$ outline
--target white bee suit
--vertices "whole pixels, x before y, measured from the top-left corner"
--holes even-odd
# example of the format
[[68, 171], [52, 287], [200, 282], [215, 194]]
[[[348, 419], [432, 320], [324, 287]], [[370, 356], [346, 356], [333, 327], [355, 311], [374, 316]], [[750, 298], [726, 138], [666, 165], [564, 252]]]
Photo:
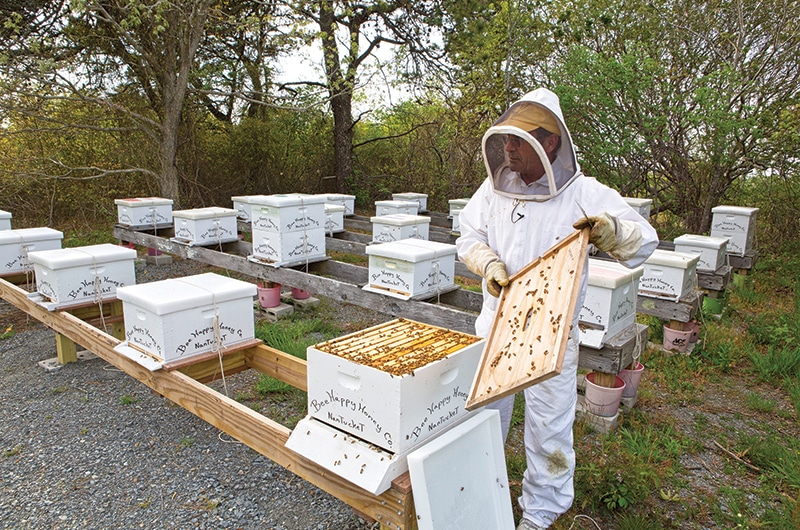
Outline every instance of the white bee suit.
[[[617, 242], [624, 265], [631, 267], [640, 265], [656, 247], [658, 240], [655, 230], [623, 200], [619, 193], [580, 172], [575, 153], [556, 95], [551, 91], [541, 88], [529, 93], [511, 107], [483, 137], [483, 154], [489, 176], [474, 194], [460, 214], [461, 235], [456, 243], [461, 260], [475, 244], [487, 244], [506, 266], [509, 275], [513, 275], [574, 231], [573, 223], [583, 216], [581, 206], [590, 217], [605, 212], [617, 219]], [[587, 287], [587, 276], [584, 272], [561, 374], [525, 390], [525, 443], [528, 466], [524, 476], [520, 502], [525, 518], [545, 528], [571, 506], [574, 497], [573, 482], [575, 463], [572, 428], [575, 416], [579, 335], [578, 319]], [[509, 124], [509, 116], [524, 115], [528, 110], [541, 113], [542, 106], [556, 116], [561, 134], [561, 146], [551, 166], [537, 140], [524, 130]], [[511, 133], [530, 143], [542, 159], [547, 174], [529, 186], [508, 168], [503, 150], [505, 136]], [[476, 335], [484, 337], [489, 335], [499, 300], [488, 294], [484, 279], [483, 306], [475, 325]], [[514, 397], [510, 396], [489, 405], [500, 410], [504, 437], [508, 434]]]

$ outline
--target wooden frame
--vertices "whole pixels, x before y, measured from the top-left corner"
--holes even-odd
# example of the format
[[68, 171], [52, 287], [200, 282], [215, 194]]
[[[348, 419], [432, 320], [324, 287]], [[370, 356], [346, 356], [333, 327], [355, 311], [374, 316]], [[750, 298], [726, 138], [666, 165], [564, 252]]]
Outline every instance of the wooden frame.
[[570, 333], [586, 257], [590, 229], [584, 229], [573, 233], [511, 277], [508, 286], [503, 288], [493, 324], [465, 407], [470, 410], [490, 403], [559, 374]]
[[[361, 516], [374, 521], [380, 521], [382, 527], [403, 530], [417, 528], [409, 477], [407, 473], [395, 480], [391, 488], [379, 496], [371, 494], [284, 447], [292, 430], [201, 383], [220, 377], [219, 358], [214, 358], [171, 371], [159, 370], [153, 372], [113, 350], [121, 341], [66, 312], [51, 312], [27, 298], [27, 292], [0, 278], [0, 297], [43, 323], [68, 339], [77, 343], [170, 400], [307, 481], [350, 505]], [[307, 382], [305, 361], [261, 344], [235, 352], [223, 358], [224, 372], [228, 375], [252, 368], [305, 391]]]

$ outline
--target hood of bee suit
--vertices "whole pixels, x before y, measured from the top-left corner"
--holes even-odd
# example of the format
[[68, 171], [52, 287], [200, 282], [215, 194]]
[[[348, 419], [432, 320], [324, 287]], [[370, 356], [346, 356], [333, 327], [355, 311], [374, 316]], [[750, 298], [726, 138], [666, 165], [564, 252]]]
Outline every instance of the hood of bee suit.
[[[483, 137], [482, 143], [483, 159], [495, 193], [523, 200], [544, 201], [557, 195], [581, 174], [573, 144], [564, 120], [557, 95], [548, 89], [539, 88], [531, 92], [515, 103], [487, 130]], [[526, 187], [522, 182], [517, 173], [510, 170], [505, 149], [505, 137], [510, 134], [520, 137], [521, 141], [529, 143], [542, 161], [545, 173], [539, 180]], [[550, 132], [559, 134], [561, 138], [561, 145], [552, 164], [547, 158], [544, 150], [537, 140], [528, 132], [541, 126]]]

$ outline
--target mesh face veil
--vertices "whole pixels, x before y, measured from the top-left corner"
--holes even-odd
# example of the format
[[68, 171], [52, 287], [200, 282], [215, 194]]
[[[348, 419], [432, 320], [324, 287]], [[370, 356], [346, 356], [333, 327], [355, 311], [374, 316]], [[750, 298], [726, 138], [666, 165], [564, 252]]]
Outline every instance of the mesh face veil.
[[[557, 96], [549, 90], [541, 88], [529, 93], [507, 110], [484, 135], [482, 144], [484, 161], [495, 192], [522, 200], [544, 201], [557, 195], [571, 183], [580, 173], [575, 153], [568, 130], [564, 124]], [[514, 137], [519, 138], [519, 142], [527, 142], [533, 149], [533, 156], [538, 156], [544, 170], [544, 175], [538, 180], [529, 185], [522, 182], [518, 174], [509, 167], [509, 160], [505, 147], [507, 137], [514, 143]], [[529, 133], [540, 126], [549, 132], [559, 134], [561, 138], [561, 145], [553, 162], [549, 161], [541, 144]]]

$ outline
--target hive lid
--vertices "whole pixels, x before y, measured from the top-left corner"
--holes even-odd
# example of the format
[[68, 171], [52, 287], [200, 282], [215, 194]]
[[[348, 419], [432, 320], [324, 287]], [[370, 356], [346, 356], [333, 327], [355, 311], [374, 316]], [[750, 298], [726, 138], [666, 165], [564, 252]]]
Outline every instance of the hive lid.
[[7, 244], [22, 243], [56, 239], [60, 240], [63, 239], [63, 232], [46, 227], [39, 227], [37, 228], [32, 228], [16, 229], [0, 231], [0, 244]]
[[242, 196], [232, 196], [231, 201], [251, 204], [255, 200], [263, 197], [267, 197], [267, 195], [246, 195]]
[[397, 241], [385, 243], [377, 245], [370, 245], [366, 247], [367, 254], [397, 259], [409, 262], [417, 262], [436, 258], [440, 258], [449, 255], [455, 255], [456, 251], [455, 245], [416, 239], [405, 239]]
[[2, 210], [0, 210], [0, 219], [10, 219], [12, 218], [12, 214], [9, 212]]
[[393, 193], [392, 196], [393, 200], [413, 200], [427, 198], [428, 196], [427, 194], [410, 192], [404, 192], [402, 193]]
[[211, 305], [242, 298], [253, 298], [257, 293], [256, 285], [212, 273], [206, 273], [197, 275], [123, 287], [117, 289], [117, 298], [148, 310], [157, 315], [164, 315], [189, 309]]
[[676, 250], [680, 251], [679, 247], [690, 247], [695, 248], [699, 247], [719, 250], [727, 246], [729, 239], [725, 238], [708, 236], [691, 234], [686, 234], [675, 238], [674, 243], [676, 247]]
[[645, 262], [646, 265], [658, 265], [681, 269], [687, 269], [696, 265], [699, 260], [699, 254], [691, 254], [674, 251], [670, 251], [657, 248]]
[[259, 205], [277, 207], [283, 207], [306, 206], [319, 204], [323, 204], [327, 201], [326, 196], [298, 194], [273, 194], [275, 195], [254, 196], [249, 203]]
[[383, 206], [391, 208], [404, 208], [417, 207], [419, 206], [418, 202], [414, 201], [392, 200], [383, 200], [377, 201], [375, 203], [376, 206]]
[[355, 195], [341, 194], [332, 193], [324, 195], [326, 196], [328, 200], [355, 200]]
[[88, 246], [30, 252], [28, 257], [32, 263], [42, 265], [51, 269], [86, 266], [122, 261], [133, 261], [138, 253], [133, 249], [111, 244], [99, 244]]
[[514, 522], [508, 483], [503, 442], [499, 414], [496, 410], [483, 409], [409, 454], [407, 458], [417, 516], [417, 523], [420, 530], [445, 530], [482, 529], [513, 530]]
[[624, 197], [625, 202], [629, 205], [633, 207], [638, 207], [647, 206], [651, 205], [653, 201], [652, 199], [640, 198]]
[[461, 199], [452, 199], [448, 201], [449, 204], [453, 206], [462, 206], [460, 207], [466, 206], [469, 200], [468, 198], [465, 198]]
[[614, 262], [609, 262], [593, 259], [589, 259], [588, 280], [589, 285], [611, 289], [615, 289], [621, 286], [629, 284], [638, 280], [642, 275], [644, 271], [644, 267], [638, 267], [630, 269]]
[[395, 226], [405, 226], [423, 224], [430, 224], [430, 217], [399, 213], [397, 214], [392, 214], [380, 216], [372, 216], [370, 222]]
[[198, 208], [194, 209], [173, 211], [173, 218], [185, 218], [194, 220], [201, 219], [233, 217], [237, 217], [239, 212], [234, 209], [218, 207], [207, 207], [203, 208]]
[[325, 203], [324, 207], [325, 211], [325, 213], [344, 212], [346, 207], [340, 204], [335, 204]]
[[122, 205], [130, 207], [155, 206], [164, 205], [173, 205], [173, 200], [157, 197], [146, 197], [144, 198], [131, 198], [115, 199], [115, 205]]
[[750, 207], [728, 206], [723, 205], [712, 208], [712, 213], [729, 214], [735, 215], [750, 216], [755, 214], [760, 209], [755, 207]]

